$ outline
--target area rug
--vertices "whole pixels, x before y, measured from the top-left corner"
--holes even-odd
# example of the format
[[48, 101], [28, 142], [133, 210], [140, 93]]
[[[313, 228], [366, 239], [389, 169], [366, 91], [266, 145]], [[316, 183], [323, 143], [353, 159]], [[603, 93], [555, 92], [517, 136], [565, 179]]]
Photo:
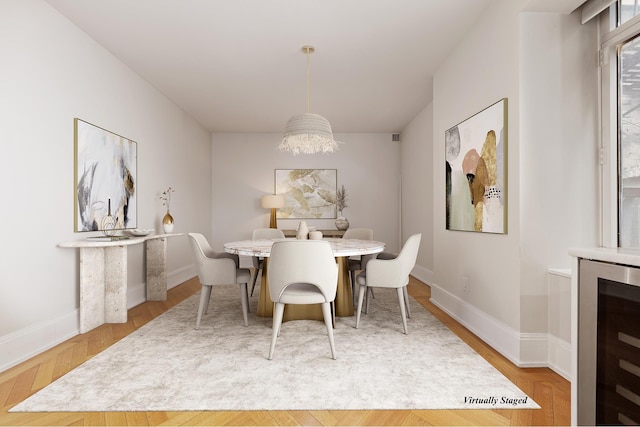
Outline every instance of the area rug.
[[249, 327], [243, 325], [238, 286], [214, 287], [208, 314], [204, 316], [199, 330], [194, 329], [199, 295], [194, 295], [17, 405], [9, 412], [251, 410], [347, 410], [540, 408], [537, 404], [414, 300], [410, 300], [412, 316], [408, 321], [409, 334], [404, 336], [395, 290], [378, 289], [370, 304], [369, 314], [363, 314], [359, 330], [354, 327], [355, 317], [338, 317], [335, 331], [337, 360], [332, 359], [324, 323], [308, 320], [284, 322], [272, 361], [267, 360], [271, 336], [271, 319], [256, 317], [257, 296], [252, 297]]

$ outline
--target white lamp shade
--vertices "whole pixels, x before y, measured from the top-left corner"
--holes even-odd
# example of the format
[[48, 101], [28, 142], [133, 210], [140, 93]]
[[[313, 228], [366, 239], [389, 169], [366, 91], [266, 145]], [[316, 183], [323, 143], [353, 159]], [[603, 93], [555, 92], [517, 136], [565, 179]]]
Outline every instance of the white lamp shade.
[[263, 195], [261, 201], [262, 205], [262, 209], [263, 208], [267, 209], [280, 208], [284, 207], [285, 199], [283, 195], [278, 195], [273, 194], [269, 195]]
[[304, 113], [293, 116], [289, 119], [286, 126], [283, 139], [278, 148], [282, 151], [289, 151], [295, 154], [303, 153], [310, 154], [321, 152], [326, 153], [337, 151], [338, 144], [333, 137], [331, 126], [327, 119], [317, 114], [311, 113]]

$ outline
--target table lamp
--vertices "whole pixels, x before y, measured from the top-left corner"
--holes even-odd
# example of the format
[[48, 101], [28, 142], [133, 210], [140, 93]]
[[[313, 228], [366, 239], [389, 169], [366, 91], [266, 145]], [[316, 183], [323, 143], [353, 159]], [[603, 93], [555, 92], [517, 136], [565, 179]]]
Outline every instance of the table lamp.
[[263, 208], [267, 209], [271, 209], [270, 222], [270, 228], [277, 228], [276, 215], [276, 209], [284, 207], [285, 199], [283, 195], [270, 194], [262, 196], [261, 202]]

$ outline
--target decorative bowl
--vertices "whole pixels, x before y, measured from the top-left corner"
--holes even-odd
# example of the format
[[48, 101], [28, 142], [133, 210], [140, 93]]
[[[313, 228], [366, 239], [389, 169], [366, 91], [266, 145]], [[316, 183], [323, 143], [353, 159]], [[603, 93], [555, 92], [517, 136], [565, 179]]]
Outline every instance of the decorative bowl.
[[155, 230], [153, 229], [132, 229], [127, 231], [129, 232], [129, 233], [135, 236], [146, 236], [153, 232]]

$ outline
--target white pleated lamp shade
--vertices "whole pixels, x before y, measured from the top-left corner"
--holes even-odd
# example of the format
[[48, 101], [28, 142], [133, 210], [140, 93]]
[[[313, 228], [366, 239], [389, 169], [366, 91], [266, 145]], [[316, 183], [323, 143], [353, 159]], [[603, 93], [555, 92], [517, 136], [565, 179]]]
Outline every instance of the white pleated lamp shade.
[[325, 117], [312, 113], [304, 113], [293, 116], [289, 119], [286, 126], [283, 139], [278, 148], [282, 151], [289, 151], [295, 154], [331, 153], [338, 150], [338, 143], [334, 140], [330, 123]]

